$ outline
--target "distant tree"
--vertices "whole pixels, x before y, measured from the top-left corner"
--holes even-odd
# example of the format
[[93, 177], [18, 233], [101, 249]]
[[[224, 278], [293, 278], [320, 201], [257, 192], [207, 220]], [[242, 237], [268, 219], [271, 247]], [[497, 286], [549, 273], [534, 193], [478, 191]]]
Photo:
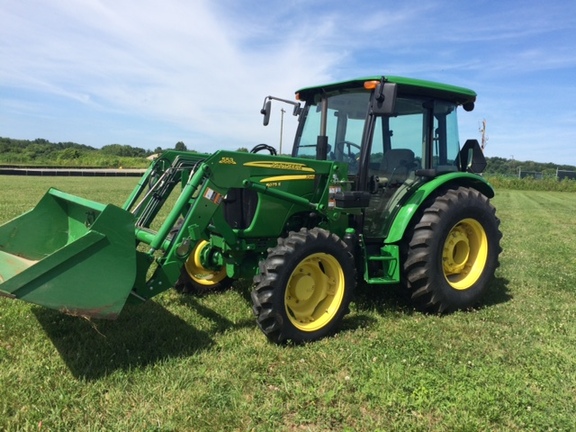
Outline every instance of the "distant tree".
[[80, 150], [96, 151], [94, 150], [97, 150], [93, 147], [82, 144], [80, 144], [72, 142], [60, 142], [56, 144], [51, 144], [53, 147], [61, 149], [71, 148], [76, 148]]
[[78, 149], [72, 148], [65, 148], [67, 149], [61, 151], [58, 156], [59, 161], [60, 160], [69, 160], [76, 159], [80, 158], [81, 154], [81, 153]]
[[117, 156], [132, 157], [146, 157], [147, 153], [143, 148], [132, 147], [128, 145], [112, 144], [101, 147], [103, 148], [100, 150], [105, 154]]
[[242, 152], [249, 152], [249, 150], [245, 147], [241, 147], [239, 148], [235, 151]]
[[154, 151], [154, 153], [162, 153], [163, 151], [164, 150], [160, 147], [156, 147]]
[[47, 145], [34, 143], [26, 147], [25, 153], [28, 158], [32, 160], [36, 160], [38, 158], [48, 157], [55, 150], [54, 146]]
[[186, 151], [188, 150], [184, 142], [180, 141], [178, 142], [177, 142], [175, 146], [175, 150], [180, 151]]

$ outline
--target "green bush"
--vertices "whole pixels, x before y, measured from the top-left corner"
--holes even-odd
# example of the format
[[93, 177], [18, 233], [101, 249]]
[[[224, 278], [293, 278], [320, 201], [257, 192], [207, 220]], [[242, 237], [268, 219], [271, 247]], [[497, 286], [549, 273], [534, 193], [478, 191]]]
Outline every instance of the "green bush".
[[572, 192], [576, 192], [576, 180], [567, 179], [559, 180], [552, 177], [548, 177], [541, 179], [536, 179], [532, 177], [523, 178], [499, 176], [486, 176], [487, 180], [497, 189], [525, 190], [544, 191]]

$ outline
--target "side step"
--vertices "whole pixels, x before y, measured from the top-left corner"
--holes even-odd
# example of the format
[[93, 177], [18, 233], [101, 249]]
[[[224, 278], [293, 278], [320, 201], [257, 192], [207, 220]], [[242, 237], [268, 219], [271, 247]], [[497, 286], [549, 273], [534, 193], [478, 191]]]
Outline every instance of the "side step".
[[[365, 264], [364, 281], [369, 284], [395, 284], [400, 282], [399, 248], [395, 245], [384, 245], [380, 250], [381, 254], [368, 256], [366, 258]], [[380, 262], [381, 264], [382, 276], [371, 276], [370, 265], [371, 262]]]

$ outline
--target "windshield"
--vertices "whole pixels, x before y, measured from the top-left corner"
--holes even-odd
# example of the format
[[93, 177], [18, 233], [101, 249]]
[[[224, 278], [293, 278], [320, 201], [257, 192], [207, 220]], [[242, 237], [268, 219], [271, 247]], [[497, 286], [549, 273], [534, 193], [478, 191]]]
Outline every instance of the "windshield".
[[[328, 98], [328, 107], [327, 124], [328, 150], [327, 159], [348, 162], [349, 166], [349, 174], [357, 174], [357, 162], [360, 152], [363, 130], [369, 104], [370, 92], [363, 91], [358, 93], [350, 93], [334, 95]], [[294, 152], [294, 156], [310, 158], [316, 158], [316, 152], [317, 138], [320, 134], [321, 122], [321, 102], [308, 105], [305, 113], [304, 124], [299, 135], [296, 140]]]

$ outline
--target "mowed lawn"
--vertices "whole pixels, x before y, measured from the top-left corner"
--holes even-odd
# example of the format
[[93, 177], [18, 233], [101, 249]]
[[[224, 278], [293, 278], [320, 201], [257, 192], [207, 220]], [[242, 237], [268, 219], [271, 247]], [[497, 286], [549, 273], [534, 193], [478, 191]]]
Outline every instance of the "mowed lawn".
[[[182, 296], [171, 290], [142, 305], [126, 307], [117, 321], [89, 321], [6, 298], [0, 298], [0, 430], [61, 431], [377, 431], [576, 431], [576, 193], [499, 190], [494, 200], [503, 232], [501, 264], [483, 308], [440, 317], [415, 313], [399, 287], [358, 287], [356, 300], [338, 335], [309, 345], [280, 347], [270, 344], [256, 327], [249, 302], [250, 282], [239, 282], [232, 291], [200, 297]], [[34, 206], [49, 185], [96, 201], [122, 204], [138, 179], [33, 178], [0, 176], [0, 224]], [[107, 269], [102, 268], [101, 278], [108, 278]]]

